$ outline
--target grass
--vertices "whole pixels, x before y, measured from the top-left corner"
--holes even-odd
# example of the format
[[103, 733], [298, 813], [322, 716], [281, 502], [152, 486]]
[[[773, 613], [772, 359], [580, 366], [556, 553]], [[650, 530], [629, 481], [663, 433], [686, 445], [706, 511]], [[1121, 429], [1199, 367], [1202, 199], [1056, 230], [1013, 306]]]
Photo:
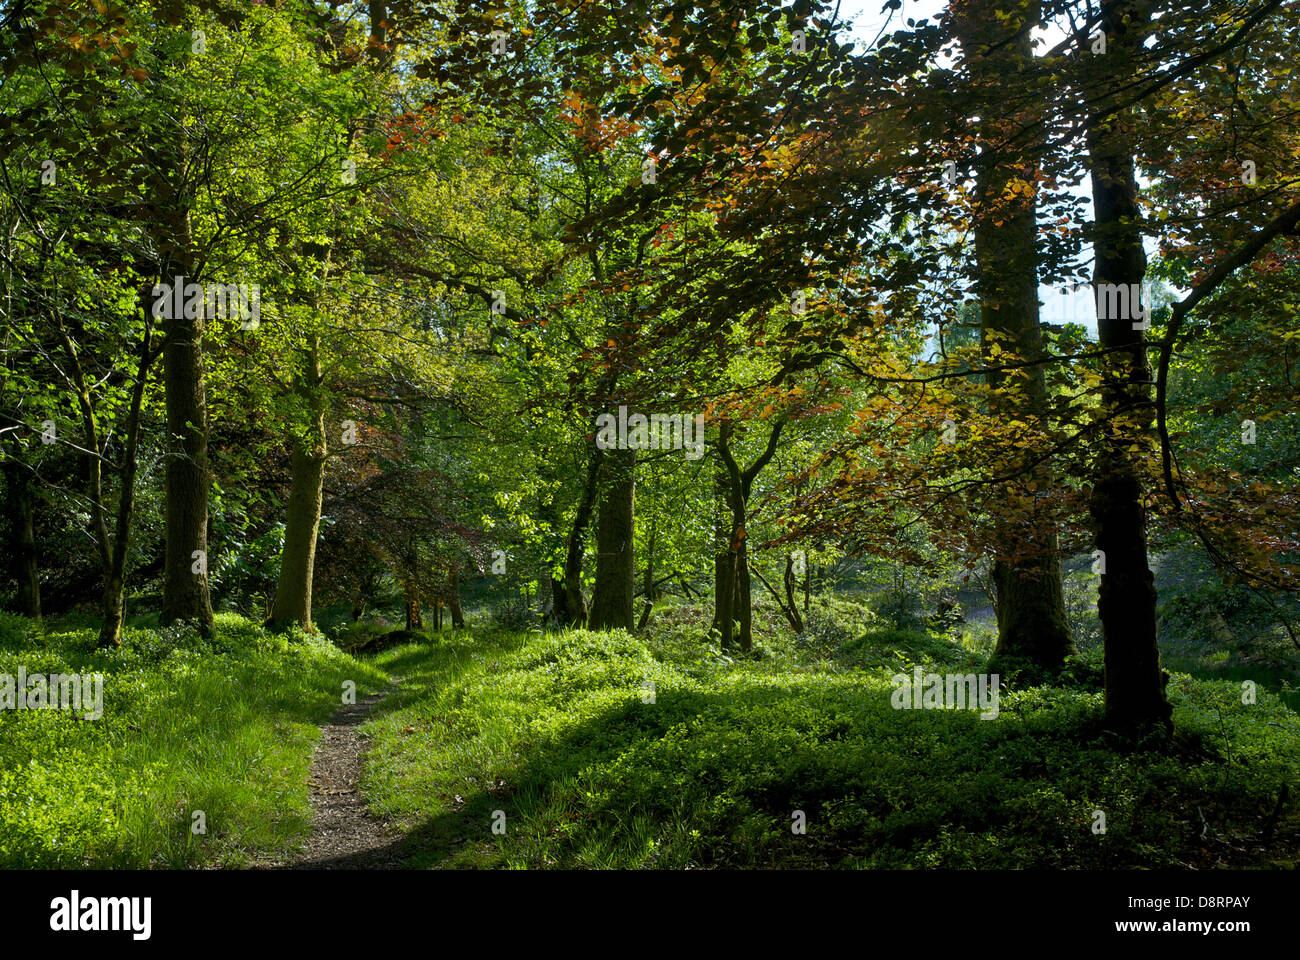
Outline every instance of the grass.
[[[120, 651], [95, 651], [93, 625], [73, 621], [41, 625], [0, 613], [0, 673], [101, 672], [105, 678], [104, 716], [87, 722], [62, 711], [0, 712], [0, 867], [234, 867], [291, 853], [309, 828], [307, 773], [319, 726], [337, 708], [345, 680], [362, 694], [385, 688], [390, 674], [404, 679], [365, 725], [372, 744], [361, 788], [373, 810], [406, 828], [412, 866], [494, 868], [707, 868], [734, 867], [924, 868], [1295, 867], [1300, 857], [1300, 803], [1284, 789], [1300, 771], [1300, 720], [1262, 680], [1256, 704], [1243, 704], [1240, 680], [1174, 675], [1169, 686], [1178, 732], [1174, 741], [1125, 746], [1102, 731], [1098, 650], [1081, 657], [1058, 685], [1003, 687], [998, 719], [981, 721], [973, 710], [893, 710], [891, 677], [919, 664], [928, 672], [978, 672], [989, 649], [984, 635], [888, 629], [857, 604], [819, 604], [804, 635], [791, 636], [762, 605], [757, 660], [726, 656], [707, 640], [708, 611], [690, 604], [663, 608], [648, 636], [590, 632], [444, 631], [360, 662], [320, 636], [269, 636], [251, 622], [221, 614], [211, 642], [185, 630], [133, 625]], [[193, 832], [194, 812], [203, 811], [207, 833]]]
[[[376, 812], [397, 818], [408, 830], [415, 866], [549, 868], [827, 867], [863, 868], [1294, 867], [1300, 856], [1300, 820], [1295, 796], [1281, 793], [1300, 768], [1300, 719], [1261, 686], [1257, 705], [1242, 705], [1239, 684], [1176, 675], [1169, 684], [1179, 732], [1175, 742], [1123, 748], [1101, 731], [1097, 658], [1076, 664], [1070, 685], [1004, 691], [999, 718], [982, 722], [972, 711], [892, 709], [890, 676], [917, 662], [940, 672], [972, 670], [972, 651], [930, 634], [892, 631], [840, 638], [838, 652], [810, 651], [791, 639], [769, 645], [759, 662], [732, 662], [697, 638], [670, 629], [649, 640], [620, 633], [461, 633], [385, 652], [375, 662], [407, 681], [368, 724], [373, 744], [363, 791]], [[798, 810], [807, 818], [806, 834], [792, 833]], [[505, 834], [492, 832], [504, 814]]]
[[[128, 628], [120, 651], [95, 651], [93, 627], [46, 625], [0, 613], [0, 671], [101, 673], [104, 677], [103, 717], [88, 722], [62, 710], [0, 711], [0, 867], [233, 867], [292, 850], [309, 827], [307, 775], [320, 724], [338, 708], [345, 680], [355, 682], [360, 694], [383, 687], [383, 672], [349, 657], [324, 640], [300, 634], [274, 638], [243, 618], [219, 614], [214, 640], [205, 642], [191, 631]], [[202, 811], [207, 833], [195, 833], [195, 811]]]

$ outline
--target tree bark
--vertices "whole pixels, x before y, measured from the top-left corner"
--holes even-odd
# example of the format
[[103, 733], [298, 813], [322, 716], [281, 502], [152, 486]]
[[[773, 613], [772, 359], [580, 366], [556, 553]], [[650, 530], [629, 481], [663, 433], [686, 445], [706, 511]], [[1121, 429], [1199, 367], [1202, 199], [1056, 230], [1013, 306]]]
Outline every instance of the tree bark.
[[565, 588], [565, 580], [561, 577], [556, 577], [552, 573], [549, 577], [551, 604], [551, 612], [557, 626], [562, 626], [570, 623], [570, 619]]
[[635, 564], [634, 559], [635, 512], [635, 472], [636, 450], [606, 450], [605, 480], [597, 526], [598, 555], [589, 624], [591, 630], [624, 629], [631, 631], [634, 625]]
[[720, 646], [724, 651], [733, 645], [735, 634], [736, 582], [734, 554], [729, 545], [727, 549], [715, 563], [715, 616], [714, 621], [720, 637]]
[[387, 69], [392, 63], [395, 52], [389, 45], [389, 36], [387, 28], [387, 22], [389, 15], [388, 4], [379, 0], [372, 0], [369, 4], [368, 15], [370, 27], [370, 37], [374, 44], [373, 56], [376, 68], [380, 70]]
[[[213, 619], [207, 573], [208, 554], [207, 533], [210, 478], [205, 374], [202, 341], [205, 325], [202, 309], [193, 317], [187, 317], [185, 309], [164, 311], [164, 381], [167, 437], [164, 481], [165, 505], [165, 559], [160, 623], [164, 626], [179, 621], [192, 621], [204, 635], [211, 634]], [[168, 251], [166, 283], [175, 283], [178, 275], [185, 283], [196, 282], [188, 209], [181, 204], [170, 211], [167, 233], [159, 242]]]
[[308, 631], [312, 628], [311, 605], [315, 555], [321, 511], [325, 459], [323, 455], [296, 445], [292, 455], [291, 484], [280, 572], [270, 619], [278, 628], [296, 622]]
[[747, 563], [746, 500], [742, 475], [730, 453], [728, 445], [732, 425], [724, 423], [719, 441], [719, 451], [723, 459], [726, 502], [729, 521], [721, 585], [718, 591], [718, 607], [717, 616], [721, 624], [721, 646], [725, 650], [737, 641], [742, 651], [747, 653], [752, 645], [752, 631], [750, 579]]
[[[1104, 360], [1101, 405], [1107, 423], [1096, 452], [1090, 507], [1096, 545], [1102, 560], [1098, 603], [1105, 653], [1105, 714], [1109, 727], [1132, 734], [1153, 728], [1170, 729], [1172, 709], [1164, 694], [1168, 676], [1161, 670], [1157, 640], [1155, 579], [1149, 568], [1143, 483], [1132, 448], [1148, 449], [1154, 445], [1145, 329], [1134, 329], [1137, 309], [1116, 318], [1099, 309], [1098, 326], [1101, 347], [1113, 350]], [[1098, 110], [1086, 133], [1095, 215], [1095, 282], [1140, 290], [1146, 268], [1128, 112]], [[1144, 4], [1122, 0], [1106, 10], [1100, 26], [1107, 36], [1107, 53], [1093, 58], [1102, 97], [1123, 96], [1150, 12]]]

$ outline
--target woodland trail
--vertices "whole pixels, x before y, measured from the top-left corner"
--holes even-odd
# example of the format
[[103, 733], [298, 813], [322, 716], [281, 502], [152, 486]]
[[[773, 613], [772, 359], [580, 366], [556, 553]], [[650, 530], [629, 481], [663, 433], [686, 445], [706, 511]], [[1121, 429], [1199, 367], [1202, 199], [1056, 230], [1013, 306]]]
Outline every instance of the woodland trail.
[[401, 867], [404, 858], [401, 832], [371, 812], [357, 788], [363, 771], [366, 742], [357, 729], [382, 699], [391, 694], [400, 681], [395, 680], [388, 690], [359, 699], [356, 703], [342, 706], [322, 729], [312, 764], [310, 777], [312, 817], [311, 832], [300, 852], [291, 859], [265, 865], [273, 869], [394, 869]]

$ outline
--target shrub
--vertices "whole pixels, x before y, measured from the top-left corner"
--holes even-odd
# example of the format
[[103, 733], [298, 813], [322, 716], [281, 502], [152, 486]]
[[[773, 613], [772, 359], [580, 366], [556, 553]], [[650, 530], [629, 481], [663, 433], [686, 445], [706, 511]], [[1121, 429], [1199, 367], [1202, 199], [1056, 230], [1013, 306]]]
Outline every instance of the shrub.
[[924, 611], [925, 603], [924, 595], [916, 581], [897, 578], [894, 582], [878, 595], [875, 602], [874, 609], [878, 617], [897, 631], [923, 629], [925, 625]]

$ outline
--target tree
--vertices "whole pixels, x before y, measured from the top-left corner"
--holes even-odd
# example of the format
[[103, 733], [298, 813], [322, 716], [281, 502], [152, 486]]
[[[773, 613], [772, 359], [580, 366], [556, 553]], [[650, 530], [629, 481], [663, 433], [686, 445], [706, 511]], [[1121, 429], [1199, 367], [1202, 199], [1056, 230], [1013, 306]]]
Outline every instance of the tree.
[[[953, 26], [962, 43], [970, 82], [975, 86], [981, 151], [973, 199], [975, 288], [979, 299], [989, 394], [988, 414], [1004, 420], [1041, 424], [1048, 414], [1046, 381], [1041, 365], [1010, 372], [997, 371], [997, 357], [986, 349], [991, 345], [1018, 358], [1039, 362], [1044, 356], [1039, 316], [1036, 198], [1042, 176], [1036, 156], [1042, 145], [1023, 139], [1025, 129], [1040, 131], [1044, 110], [1033, 82], [1012, 98], [1005, 94], [1007, 76], [1033, 76], [1032, 28], [1039, 23], [1038, 3], [1029, 0], [1008, 11], [1003, 4], [973, 0], [954, 6]], [[999, 627], [994, 661], [1021, 659], [1049, 669], [1060, 668], [1066, 655], [1076, 652], [1065, 613], [1057, 535], [1051, 520], [1034, 512], [1027, 516], [995, 514], [992, 521], [1001, 536], [991, 571]], [[1003, 471], [1019, 473], [1020, 448], [1011, 447]], [[1029, 480], [1030, 486], [1051, 484], [1051, 477], [1038, 475]]]

